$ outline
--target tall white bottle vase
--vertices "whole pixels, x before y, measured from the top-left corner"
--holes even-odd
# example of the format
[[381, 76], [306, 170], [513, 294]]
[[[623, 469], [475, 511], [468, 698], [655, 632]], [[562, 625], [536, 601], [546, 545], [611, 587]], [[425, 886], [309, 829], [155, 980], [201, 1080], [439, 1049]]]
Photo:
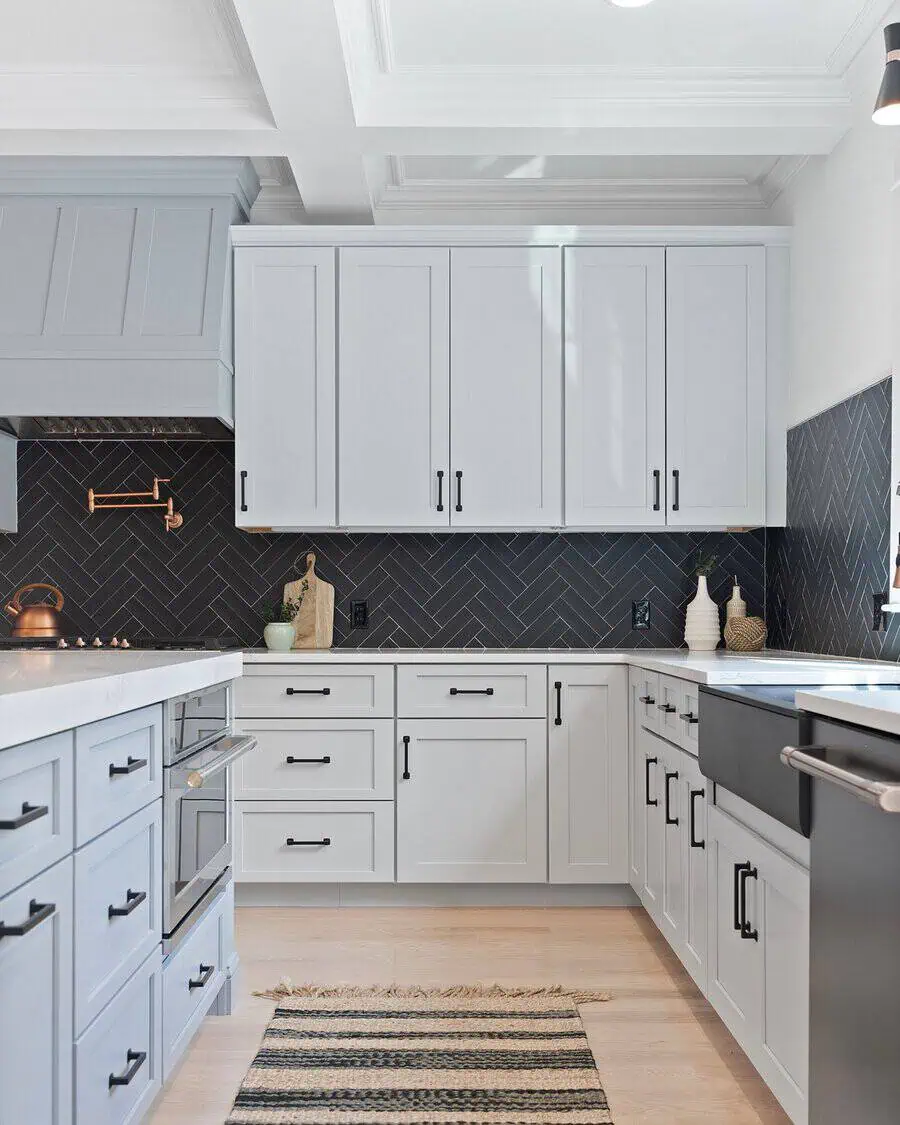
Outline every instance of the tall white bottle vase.
[[698, 591], [687, 607], [685, 633], [685, 640], [691, 652], [715, 651], [721, 639], [721, 632], [718, 606], [709, 595], [706, 576], [702, 575], [698, 577]]

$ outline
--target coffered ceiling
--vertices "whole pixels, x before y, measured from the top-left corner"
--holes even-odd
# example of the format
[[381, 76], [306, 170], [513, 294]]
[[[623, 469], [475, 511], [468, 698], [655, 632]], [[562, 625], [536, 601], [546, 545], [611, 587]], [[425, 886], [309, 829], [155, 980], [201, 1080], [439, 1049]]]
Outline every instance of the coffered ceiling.
[[829, 153], [851, 123], [846, 69], [891, 8], [891, 0], [661, 0], [640, 9], [622, 9], [602, 0], [145, 0], [31, 0], [6, 11], [0, 47], [0, 152], [23, 154], [249, 155], [256, 158], [263, 188], [257, 217], [308, 221], [403, 221], [405, 215], [463, 221], [478, 214], [500, 222], [506, 208], [546, 221], [601, 221], [616, 208], [727, 208], [763, 213], [807, 156]]

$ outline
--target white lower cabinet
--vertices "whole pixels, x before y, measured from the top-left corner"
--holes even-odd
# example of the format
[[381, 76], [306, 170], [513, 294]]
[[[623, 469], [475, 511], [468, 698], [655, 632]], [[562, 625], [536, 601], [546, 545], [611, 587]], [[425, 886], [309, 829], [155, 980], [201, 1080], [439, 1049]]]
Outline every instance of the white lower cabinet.
[[642, 882], [638, 893], [645, 908], [654, 920], [658, 920], [662, 909], [663, 887], [663, 826], [660, 811], [660, 797], [665, 766], [664, 757], [661, 752], [665, 746], [653, 733], [639, 726], [637, 734], [637, 801], [643, 805], [642, 828], [642, 841], [644, 862]]
[[73, 964], [72, 947], [73, 917], [73, 871], [71, 858], [66, 858], [0, 900], [0, 1006], [5, 1016], [0, 1022], [0, 1122], [7, 1125], [72, 1125]]
[[621, 884], [627, 881], [628, 853], [627, 752], [627, 671], [620, 667], [595, 666], [550, 666], [549, 675], [551, 712], [548, 760], [549, 810], [549, 882], [561, 884]]
[[397, 879], [409, 883], [541, 883], [547, 881], [547, 764], [546, 723], [542, 720], [450, 720], [398, 721], [397, 804]]
[[685, 822], [681, 831], [683, 858], [683, 927], [680, 953], [681, 959], [700, 989], [705, 991], [707, 986], [708, 883], [707, 878], [707, 792], [713, 788], [701, 774], [697, 761], [687, 754], [681, 754], [679, 799]]
[[129, 981], [75, 1043], [75, 1125], [138, 1125], [162, 1086], [162, 1058], [161, 953], [158, 946]]
[[709, 810], [708, 840], [711, 907], [708, 916], [708, 999], [752, 1061], [793, 1122], [804, 1125], [808, 1119], [809, 978], [809, 872], [716, 808]]

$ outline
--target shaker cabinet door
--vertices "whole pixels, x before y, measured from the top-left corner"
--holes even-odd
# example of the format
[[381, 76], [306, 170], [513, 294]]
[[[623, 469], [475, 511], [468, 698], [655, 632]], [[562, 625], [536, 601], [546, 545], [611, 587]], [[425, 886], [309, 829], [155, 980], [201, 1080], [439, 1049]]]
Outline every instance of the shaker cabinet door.
[[449, 249], [432, 248], [353, 247], [340, 249], [339, 356], [339, 518], [341, 526], [388, 528], [447, 528], [450, 522]]
[[237, 526], [248, 528], [301, 528], [334, 526], [336, 521], [335, 494], [336, 457], [335, 440], [335, 251], [331, 248], [277, 247], [248, 247], [235, 251], [235, 497]]
[[658, 526], [666, 524], [665, 484], [665, 250], [660, 247], [628, 248], [579, 247], [566, 249], [566, 400], [565, 405], [566, 463], [566, 525], [575, 527]]
[[668, 525], [705, 527], [754, 526], [765, 524], [766, 472], [766, 251], [762, 246], [675, 248], [666, 251]]
[[451, 521], [455, 526], [487, 528], [538, 528], [562, 525], [562, 444], [561, 251], [557, 248], [515, 248], [451, 249], [451, 458], [452, 464]]

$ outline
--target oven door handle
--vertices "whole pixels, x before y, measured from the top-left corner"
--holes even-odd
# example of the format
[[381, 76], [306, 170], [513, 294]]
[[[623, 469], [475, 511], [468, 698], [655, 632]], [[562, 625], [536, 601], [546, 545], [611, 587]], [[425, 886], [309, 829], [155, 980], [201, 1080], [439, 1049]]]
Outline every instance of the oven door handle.
[[207, 764], [199, 768], [186, 770], [186, 783], [189, 789], [197, 789], [202, 788], [206, 781], [226, 768], [257, 746], [256, 736], [248, 735], [236, 737], [230, 737], [222, 741], [227, 744], [220, 754]]
[[877, 776], [867, 777], [832, 764], [806, 751], [821, 752], [828, 748], [820, 746], [809, 746], [803, 749], [785, 746], [780, 756], [783, 763], [798, 771], [818, 780], [832, 783], [884, 812], [891, 813], [900, 813], [900, 775], [894, 782], [888, 782]]

